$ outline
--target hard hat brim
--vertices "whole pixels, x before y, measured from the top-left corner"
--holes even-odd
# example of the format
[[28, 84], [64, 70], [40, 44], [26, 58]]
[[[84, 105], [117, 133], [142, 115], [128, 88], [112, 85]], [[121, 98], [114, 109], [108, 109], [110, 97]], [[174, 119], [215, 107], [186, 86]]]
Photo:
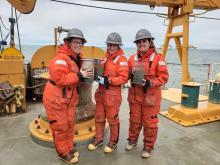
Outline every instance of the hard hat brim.
[[72, 38], [77, 38], [82, 39], [84, 44], [88, 41], [86, 39], [79, 36], [70, 36], [72, 37], [68, 37], [64, 38], [64, 41], [69, 39]]
[[142, 38], [132, 41], [135, 43], [139, 40], [147, 39], [151, 39], [154, 40], [155, 38], [154, 37], [150, 38], [144, 38], [146, 37]]
[[123, 45], [122, 43], [110, 42], [104, 42], [107, 44], [115, 44], [120, 46], [124, 46]]

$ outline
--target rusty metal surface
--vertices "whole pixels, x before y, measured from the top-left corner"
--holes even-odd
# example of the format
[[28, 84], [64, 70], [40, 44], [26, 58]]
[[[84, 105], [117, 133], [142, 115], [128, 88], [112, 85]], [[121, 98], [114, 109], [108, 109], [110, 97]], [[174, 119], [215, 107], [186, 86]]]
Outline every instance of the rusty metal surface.
[[96, 60], [95, 62], [94, 69], [94, 80], [96, 81], [100, 80], [98, 78], [98, 76], [103, 76], [104, 69], [104, 65], [100, 63], [102, 62], [100, 60]]
[[90, 118], [94, 117], [95, 107], [95, 105], [92, 100], [92, 84], [86, 83], [80, 83], [79, 90], [79, 102], [76, 108], [76, 110], [75, 121], [78, 122], [82, 120], [86, 120]]
[[[93, 70], [94, 70], [94, 59], [88, 58], [83, 58], [82, 61], [82, 70], [89, 70], [94, 73]], [[93, 74], [91, 78], [85, 78], [84, 77], [83, 82], [88, 83], [93, 83], [94, 79], [93, 81], [94, 77], [94, 74]]]

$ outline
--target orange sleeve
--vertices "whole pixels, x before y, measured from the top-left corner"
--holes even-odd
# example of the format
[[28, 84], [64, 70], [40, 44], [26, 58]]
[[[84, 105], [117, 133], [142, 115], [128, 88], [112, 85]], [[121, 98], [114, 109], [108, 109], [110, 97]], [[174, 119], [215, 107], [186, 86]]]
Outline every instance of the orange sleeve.
[[77, 73], [71, 72], [68, 69], [68, 64], [65, 58], [60, 58], [60, 56], [58, 60], [58, 58], [53, 59], [49, 65], [49, 71], [51, 79], [58, 85], [62, 86], [71, 85], [75, 84], [79, 82], [79, 77], [78, 79]]
[[166, 62], [163, 56], [159, 55], [157, 59], [157, 61], [156, 76], [157, 77], [152, 80], [151, 81], [152, 87], [156, 87], [164, 85], [167, 83], [169, 76]]
[[127, 83], [128, 79], [128, 64], [127, 59], [123, 56], [121, 56], [119, 60], [117, 62], [117, 72], [116, 70], [117, 76], [113, 77], [109, 77], [110, 84], [114, 85], [115, 86], [122, 85], [126, 83]]

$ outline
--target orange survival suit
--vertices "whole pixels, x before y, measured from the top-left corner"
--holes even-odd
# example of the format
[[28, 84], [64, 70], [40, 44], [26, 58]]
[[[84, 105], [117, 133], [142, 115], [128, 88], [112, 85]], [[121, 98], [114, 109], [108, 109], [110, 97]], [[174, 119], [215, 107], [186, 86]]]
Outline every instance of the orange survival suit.
[[78, 102], [78, 95], [76, 87], [82, 77], [79, 72], [81, 65], [81, 55], [77, 55], [64, 44], [59, 50], [55, 57], [50, 61], [49, 66], [49, 71], [50, 79], [45, 88], [43, 97], [43, 101], [47, 114], [49, 122], [50, 127], [52, 131], [55, 145], [57, 151], [60, 156], [64, 156], [68, 154], [74, 147], [73, 143], [74, 129], [74, 124], [75, 108]]
[[129, 139], [128, 139], [131, 144], [136, 144], [138, 139], [139, 134], [143, 125], [144, 129], [143, 131], [144, 137], [143, 141], [144, 143], [144, 148], [150, 152], [152, 150], [156, 140], [158, 127], [158, 120], [157, 116], [159, 112], [160, 108], [161, 95], [161, 91], [160, 87], [167, 82], [169, 77], [167, 68], [166, 63], [164, 59], [161, 55], [156, 53], [155, 49], [149, 49], [146, 54], [140, 57], [138, 52], [130, 57], [129, 62], [129, 68], [130, 72], [136, 69], [134, 65], [138, 62], [142, 62], [144, 66], [144, 76], [145, 80], [150, 80], [150, 87], [145, 92], [142, 85], [133, 84], [130, 88], [128, 94], [128, 99], [130, 110]]
[[119, 136], [119, 131], [120, 125], [118, 113], [119, 113], [119, 108], [122, 100], [121, 91], [121, 85], [125, 84], [127, 82], [128, 78], [128, 65], [127, 60], [123, 55], [123, 50], [119, 49], [116, 53], [111, 55], [107, 52], [106, 57], [103, 61], [104, 65], [104, 74], [103, 76], [108, 78], [109, 85], [107, 87], [104, 85], [99, 84], [99, 86], [95, 94], [96, 105], [95, 118], [96, 133], [95, 136], [96, 141], [103, 141], [104, 139], [104, 132], [106, 119], [106, 117], [110, 127], [110, 144], [117, 144]]

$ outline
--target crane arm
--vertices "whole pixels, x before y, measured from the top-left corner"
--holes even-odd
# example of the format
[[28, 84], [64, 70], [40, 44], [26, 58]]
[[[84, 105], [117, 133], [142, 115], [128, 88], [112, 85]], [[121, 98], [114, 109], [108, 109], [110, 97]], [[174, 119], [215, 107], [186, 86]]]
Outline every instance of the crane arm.
[[210, 10], [219, 9], [220, 7], [220, 0], [110, 0], [97, 0], [100, 1], [116, 2], [123, 3], [142, 4], [143, 5], [162, 6], [171, 7], [176, 7], [188, 5], [193, 5], [194, 7], [194, 9], [201, 9]]

